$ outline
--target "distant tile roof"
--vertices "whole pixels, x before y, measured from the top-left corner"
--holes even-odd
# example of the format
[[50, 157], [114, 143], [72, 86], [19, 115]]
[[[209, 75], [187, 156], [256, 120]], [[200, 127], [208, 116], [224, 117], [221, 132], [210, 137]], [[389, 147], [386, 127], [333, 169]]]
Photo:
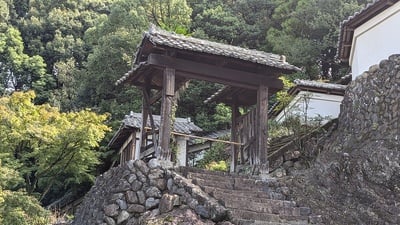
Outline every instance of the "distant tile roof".
[[[119, 129], [114, 135], [108, 144], [111, 149], [119, 149], [132, 133], [132, 129], [141, 129], [142, 117], [142, 113], [135, 113], [131, 112], [130, 114], [125, 116]], [[203, 130], [199, 127], [194, 124], [189, 118], [176, 118], [175, 120], [174, 127], [173, 131], [179, 133], [190, 134], [194, 132], [202, 132]], [[154, 123], [156, 129], [159, 129], [160, 121], [160, 115], [153, 115]], [[149, 118], [147, 122], [147, 127], [151, 127], [150, 120]]]
[[354, 29], [358, 27], [396, 3], [400, 0], [374, 0], [368, 4], [360, 11], [349, 17], [340, 24], [340, 31], [338, 45], [338, 57], [343, 61], [347, 61], [349, 57], [354, 33]]
[[299, 68], [286, 62], [285, 56], [240, 47], [210, 41], [191, 37], [169, 32], [152, 25], [146, 34], [145, 32], [143, 41], [147, 39], [148, 40], [155, 45], [160, 45], [185, 50], [191, 51], [235, 58], [268, 66], [289, 70], [299, 71]]
[[[203, 130], [202, 129], [193, 123], [190, 119], [191, 118], [175, 118], [174, 127], [173, 131], [186, 134], [189, 134], [193, 132], [200, 132]], [[124, 120], [122, 122], [123, 126], [140, 129], [142, 124], [142, 114], [140, 113], [133, 113], [133, 112], [130, 114], [125, 116]], [[159, 129], [160, 122], [161, 118], [159, 115], [153, 115], [154, 122], [156, 129]], [[148, 117], [147, 126], [149, 127], [151, 126], [150, 121]]]
[[332, 83], [327, 83], [315, 81], [308, 80], [304, 80], [296, 79], [294, 82], [296, 86], [294, 86], [301, 89], [312, 88], [313, 90], [317, 90], [332, 91], [337, 91], [344, 92], [347, 86], [345, 85], [338, 84]]
[[217, 139], [225, 137], [229, 137], [231, 134], [231, 129], [226, 129], [222, 130], [219, 130], [210, 132], [203, 136], [203, 137]]

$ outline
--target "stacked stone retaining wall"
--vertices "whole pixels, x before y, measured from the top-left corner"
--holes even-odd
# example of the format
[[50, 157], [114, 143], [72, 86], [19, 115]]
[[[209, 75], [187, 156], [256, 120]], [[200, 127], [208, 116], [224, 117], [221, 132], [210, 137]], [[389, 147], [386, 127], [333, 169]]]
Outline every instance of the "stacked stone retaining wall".
[[130, 161], [123, 165], [112, 169], [97, 178], [95, 183], [78, 209], [72, 224], [77, 225], [91, 225], [95, 224], [104, 225], [143, 225], [149, 220], [161, 214], [170, 212], [174, 209], [188, 209], [200, 216], [197, 221], [201, 221], [200, 217], [206, 221], [220, 222], [225, 220], [229, 220], [229, 214], [227, 209], [218, 203], [215, 199], [211, 198], [198, 187], [185, 178], [181, 176], [173, 171], [161, 168], [158, 161], [154, 159], [147, 164], [141, 160], [134, 161]]

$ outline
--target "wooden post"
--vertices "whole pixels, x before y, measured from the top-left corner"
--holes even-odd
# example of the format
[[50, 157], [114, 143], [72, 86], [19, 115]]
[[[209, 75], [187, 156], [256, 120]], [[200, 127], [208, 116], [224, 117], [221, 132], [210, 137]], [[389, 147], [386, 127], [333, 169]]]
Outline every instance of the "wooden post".
[[147, 138], [146, 130], [145, 128], [147, 127], [148, 111], [148, 107], [145, 106], [149, 103], [146, 102], [145, 93], [148, 90], [147, 87], [143, 88], [142, 107], [142, 122], [140, 132], [139, 148], [136, 148], [135, 155], [134, 159], [136, 160], [140, 159], [140, 155], [141, 151], [144, 151], [146, 146], [145, 142]]
[[[232, 114], [231, 123], [231, 141], [234, 142], [238, 142], [238, 134], [237, 117], [238, 119], [240, 113], [238, 108], [236, 95], [234, 98], [235, 98], [231, 107]], [[236, 169], [238, 160], [238, 148], [240, 147], [234, 144], [231, 144], [231, 159], [230, 172], [234, 173]]]
[[151, 128], [153, 146], [154, 150], [158, 149], [158, 141], [156, 137], [156, 130], [153, 115], [151, 107], [150, 99], [149, 94], [150, 96], [150, 91], [149, 89], [145, 89], [143, 92], [143, 95], [145, 104], [143, 107], [145, 106], [147, 108], [147, 112], [149, 116]]
[[257, 140], [256, 145], [256, 155], [255, 164], [258, 165], [268, 164], [267, 155], [267, 150], [268, 128], [267, 122], [268, 118], [268, 87], [264, 84], [260, 84], [257, 92], [257, 96], [256, 127], [257, 127], [256, 132], [256, 136]]
[[131, 137], [131, 141], [128, 147], [129, 155], [131, 156], [126, 160], [130, 161], [128, 160], [133, 160], [135, 159], [136, 141], [136, 131], [133, 131], [130, 137]]
[[159, 141], [160, 148], [156, 150], [156, 156], [162, 160], [171, 161], [171, 151], [169, 147], [171, 131], [171, 121], [172, 117], [171, 116], [173, 101], [175, 90], [175, 69], [166, 67], [168, 68], [164, 68], [163, 81], [162, 100], [161, 115]]

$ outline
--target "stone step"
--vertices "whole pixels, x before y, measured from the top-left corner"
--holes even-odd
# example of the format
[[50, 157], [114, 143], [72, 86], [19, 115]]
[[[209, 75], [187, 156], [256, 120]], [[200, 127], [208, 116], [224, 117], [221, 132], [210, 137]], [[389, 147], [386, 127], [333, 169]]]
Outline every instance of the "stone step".
[[222, 203], [230, 210], [233, 220], [236, 225], [298, 225], [309, 224], [311, 216], [311, 210], [307, 207], [298, 207], [296, 202], [288, 200], [289, 189], [279, 179], [273, 178], [262, 181], [253, 178], [255, 177], [231, 174], [223, 172], [206, 171], [200, 169], [183, 167], [180, 172], [195, 184], [201, 187], [207, 193]]
[[251, 220], [237, 219], [232, 222], [237, 225], [305, 225], [309, 224], [308, 222], [304, 221], [298, 221], [280, 222], [271, 222], [267, 221]]
[[234, 197], [243, 198], [264, 199], [266, 199], [287, 200], [286, 198], [283, 194], [272, 191], [273, 190], [267, 191], [262, 191], [240, 190], [233, 190], [220, 188], [205, 186], [201, 186], [201, 187], [204, 191], [217, 199], [234, 198]]
[[284, 186], [283, 184], [279, 182], [280, 181], [275, 178], [270, 178], [265, 181], [263, 181], [252, 178], [246, 176], [242, 176], [226, 174], [215, 173], [205, 172], [204, 173], [198, 172], [190, 172], [190, 171], [186, 173], [186, 177], [190, 179], [200, 179], [204, 180], [209, 181], [210, 184], [207, 186], [212, 186], [212, 184], [218, 184], [218, 182], [227, 183], [234, 185], [235, 189], [244, 189], [244, 190], [255, 187], [280, 187]]
[[237, 220], [246, 220], [263, 221], [268, 222], [274, 224], [284, 223], [291, 224], [308, 224], [308, 216], [294, 216], [282, 215], [267, 213], [254, 212], [254, 211], [239, 209], [231, 209], [232, 217]]
[[277, 200], [265, 199], [270, 202], [255, 202], [251, 199], [245, 200], [240, 200], [233, 198], [229, 199], [223, 199], [225, 206], [230, 209], [243, 209], [258, 212], [263, 212], [267, 213], [293, 216], [298, 216], [302, 214], [305, 215], [310, 215], [310, 210], [306, 207], [296, 207], [296, 204], [294, 202]]
[[221, 179], [219, 180], [210, 178], [210, 179], [196, 177], [192, 176], [188, 176], [188, 178], [192, 180], [192, 183], [197, 185], [200, 186], [205, 186], [222, 188], [227, 189], [234, 189], [234, 180], [232, 179]]

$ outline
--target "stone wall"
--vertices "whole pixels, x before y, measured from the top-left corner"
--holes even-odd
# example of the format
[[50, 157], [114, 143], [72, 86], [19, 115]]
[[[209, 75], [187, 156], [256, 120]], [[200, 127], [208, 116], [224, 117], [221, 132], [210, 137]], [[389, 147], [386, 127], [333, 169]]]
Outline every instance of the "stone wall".
[[289, 180], [290, 186], [299, 202], [310, 206], [319, 214], [323, 215], [324, 224], [400, 224], [400, 123], [400, 55], [393, 55], [389, 59], [382, 61], [379, 65], [373, 66], [349, 85], [343, 100], [338, 121], [338, 127], [326, 138], [324, 142], [313, 148], [321, 152], [310, 169], [303, 171]]
[[[192, 184], [186, 179], [173, 171], [162, 168], [157, 160], [153, 159], [147, 164], [141, 160], [131, 161], [120, 167], [113, 168], [97, 178], [94, 185], [85, 197], [84, 201], [78, 209], [72, 224], [77, 225], [91, 225], [95, 224], [104, 225], [113, 225], [117, 224], [128, 225], [137, 225], [150, 224], [150, 221], [175, 209], [181, 210], [183, 214], [182, 221], [186, 221], [189, 224], [211, 224], [229, 219], [229, 214], [226, 208], [219, 204], [216, 200], [209, 197], [198, 187]], [[166, 222], [174, 219], [169, 217], [165, 217]], [[175, 214], [173, 217], [179, 218]], [[164, 224], [159, 221], [157, 223]]]

